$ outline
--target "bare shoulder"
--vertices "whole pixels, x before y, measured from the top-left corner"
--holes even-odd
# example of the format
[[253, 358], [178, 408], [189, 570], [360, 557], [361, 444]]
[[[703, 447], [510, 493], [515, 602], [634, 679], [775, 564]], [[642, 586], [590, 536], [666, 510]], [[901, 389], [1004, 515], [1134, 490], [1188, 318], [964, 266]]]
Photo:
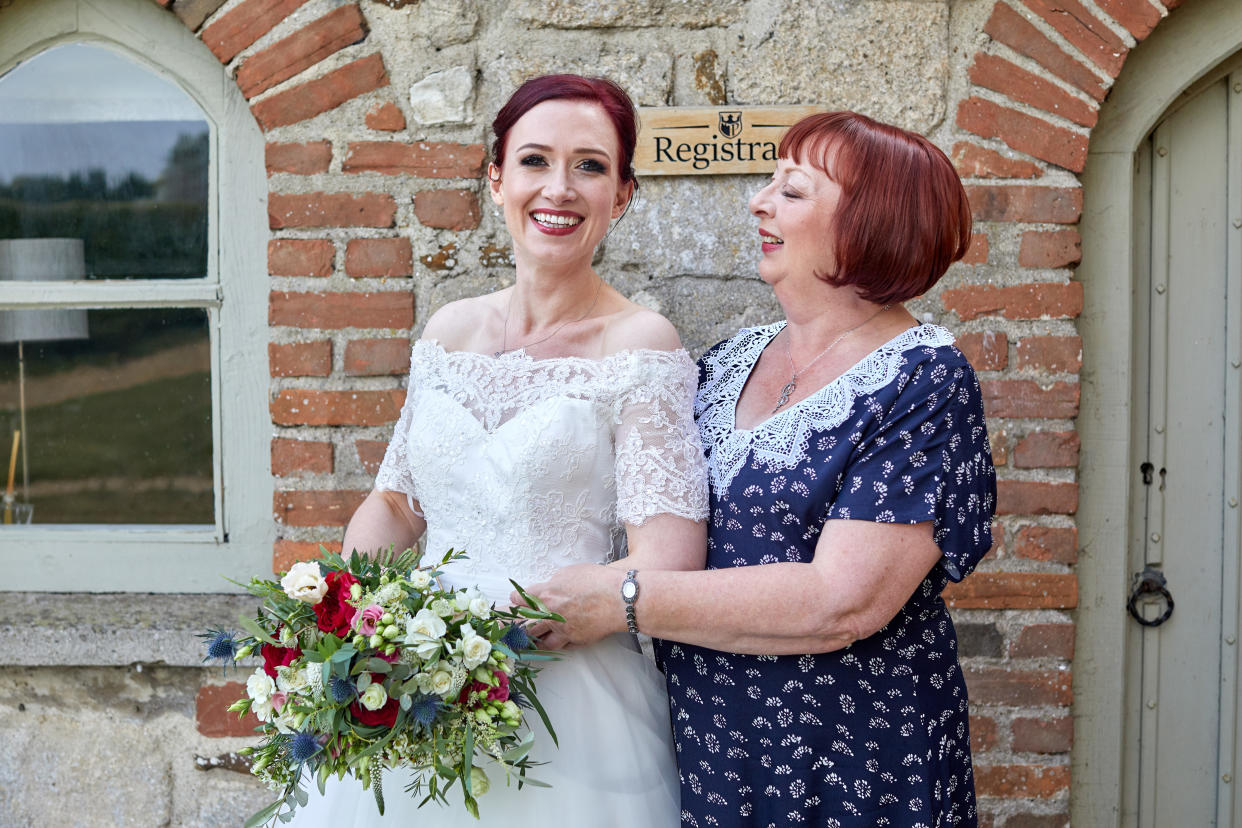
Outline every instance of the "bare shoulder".
[[605, 349], [609, 354], [625, 350], [656, 350], [673, 351], [683, 348], [678, 332], [669, 320], [654, 311], [635, 304], [620, 312], [609, 322], [605, 335]]
[[421, 338], [438, 342], [446, 351], [473, 350], [480, 333], [489, 329], [500, 306], [495, 298], [496, 293], [453, 301], [443, 306], [434, 312], [424, 327]]

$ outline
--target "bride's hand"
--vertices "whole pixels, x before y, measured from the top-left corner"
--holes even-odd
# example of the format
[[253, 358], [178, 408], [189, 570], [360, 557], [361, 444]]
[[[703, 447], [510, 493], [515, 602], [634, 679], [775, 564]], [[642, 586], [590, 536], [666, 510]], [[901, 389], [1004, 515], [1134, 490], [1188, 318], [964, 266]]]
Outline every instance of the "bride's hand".
[[[560, 569], [548, 581], [531, 586], [526, 590], [545, 604], [548, 609], [564, 617], [566, 622], [537, 621], [528, 626], [528, 633], [539, 640], [541, 647], [554, 649], [591, 644], [607, 635], [624, 628], [624, 608], [619, 596], [624, 573], [612, 567], [604, 567], [588, 564], [581, 564]], [[525, 604], [516, 592], [509, 597], [514, 605]]]

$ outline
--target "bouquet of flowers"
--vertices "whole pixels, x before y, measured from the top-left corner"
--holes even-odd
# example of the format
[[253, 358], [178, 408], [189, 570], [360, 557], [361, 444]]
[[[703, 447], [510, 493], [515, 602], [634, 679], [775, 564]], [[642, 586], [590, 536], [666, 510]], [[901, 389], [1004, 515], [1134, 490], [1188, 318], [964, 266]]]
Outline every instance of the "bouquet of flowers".
[[443, 589], [437, 580], [441, 567], [465, 553], [449, 551], [436, 568], [417, 569], [417, 552], [389, 550], [371, 558], [354, 552], [348, 560], [322, 549], [322, 560], [297, 563], [278, 581], [254, 579], [245, 587], [262, 601], [256, 614], [238, 619], [245, 633], [208, 630], [208, 658], [230, 663], [257, 652], [265, 663], [246, 680], [247, 695], [229, 707], [240, 715], [252, 711], [260, 721], [261, 744], [241, 751], [252, 758], [252, 771], [281, 797], [249, 819], [247, 828], [273, 820], [290, 821], [296, 807], [309, 801], [303, 779], [315, 778], [321, 793], [328, 777], [351, 775], [373, 791], [380, 814], [384, 812], [381, 769], [405, 764], [418, 771], [406, 792], [447, 803], [447, 792], [460, 781], [467, 810], [478, 818], [478, 799], [491, 783], [475, 757], [486, 759], [523, 784], [542, 785], [527, 775], [534, 733], [523, 727], [524, 708], [535, 710], [555, 741], [555, 734], [533, 688], [538, 661], [553, 657], [536, 651], [522, 624], [527, 618], [559, 618], [514, 584], [530, 605], [497, 612], [475, 589]]

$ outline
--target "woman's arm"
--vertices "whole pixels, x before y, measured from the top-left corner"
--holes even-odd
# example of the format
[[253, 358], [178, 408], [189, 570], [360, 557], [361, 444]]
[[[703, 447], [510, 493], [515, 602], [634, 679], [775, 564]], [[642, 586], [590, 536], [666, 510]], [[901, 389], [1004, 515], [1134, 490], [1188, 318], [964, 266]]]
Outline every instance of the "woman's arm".
[[347, 555], [354, 550], [370, 555], [391, 545], [395, 546], [397, 551], [402, 551], [413, 546], [426, 530], [426, 524], [423, 518], [412, 510], [405, 495], [399, 492], [377, 489], [373, 489], [354, 513], [347, 527], [343, 543], [343, 554]]
[[[931, 523], [905, 525], [849, 520], [826, 521], [813, 562], [772, 564], [695, 572], [638, 569], [639, 596], [635, 604], [638, 628], [652, 636], [733, 652], [774, 655], [838, 650], [883, 628], [903, 606], [939, 559], [941, 552], [932, 539]], [[544, 645], [551, 648], [588, 643], [625, 628], [625, 606], [619, 594], [623, 573], [598, 567], [571, 567], [528, 590], [568, 619], [565, 625], [548, 625]]]

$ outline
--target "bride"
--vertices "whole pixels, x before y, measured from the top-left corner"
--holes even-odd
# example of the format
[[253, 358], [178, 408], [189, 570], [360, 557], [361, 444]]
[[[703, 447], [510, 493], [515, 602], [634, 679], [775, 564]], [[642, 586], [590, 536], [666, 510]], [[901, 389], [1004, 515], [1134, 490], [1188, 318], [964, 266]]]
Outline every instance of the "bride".
[[[425, 555], [436, 560], [449, 548], [467, 551], [469, 558], [448, 566], [444, 579], [450, 586], [477, 586], [491, 601], [507, 603], [510, 579], [535, 584], [566, 564], [610, 561], [614, 547], [626, 542], [629, 557], [607, 564], [625, 570], [703, 568], [707, 506], [704, 463], [691, 413], [698, 374], [668, 320], [627, 300], [591, 268], [595, 248], [628, 204], [636, 184], [631, 164], [636, 137], [635, 109], [625, 92], [608, 80], [553, 74], [524, 83], [497, 114], [488, 176], [492, 200], [503, 208], [517, 269], [514, 287], [447, 305], [432, 316], [413, 350], [407, 399], [374, 487], [347, 526], [344, 549], [407, 548], [426, 533]], [[663, 679], [627, 635], [617, 635], [548, 663], [538, 677], [539, 694], [559, 737], [559, 748], [537, 723], [534, 777], [552, 786], [518, 788], [498, 767], [486, 767], [491, 789], [479, 799], [483, 825], [679, 826], [678, 786]], [[385, 777], [386, 815], [379, 818], [373, 798], [352, 780], [333, 784], [298, 813], [297, 825], [479, 825], [462, 807], [423, 806], [402, 790], [412, 777], [399, 769]]]

